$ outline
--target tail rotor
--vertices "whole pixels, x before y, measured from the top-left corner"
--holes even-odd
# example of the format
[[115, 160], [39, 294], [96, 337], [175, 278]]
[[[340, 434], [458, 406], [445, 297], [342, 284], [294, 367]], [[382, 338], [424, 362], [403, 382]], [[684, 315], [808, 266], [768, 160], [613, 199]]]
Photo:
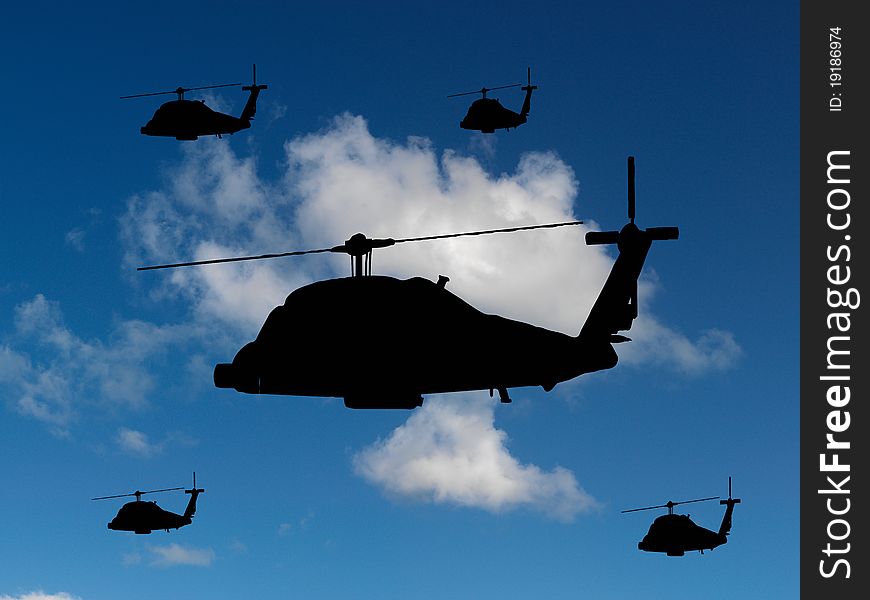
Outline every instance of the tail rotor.
[[629, 156], [627, 160], [628, 174], [628, 190], [627, 195], [629, 224], [621, 231], [587, 232], [585, 242], [589, 245], [612, 244], [619, 244], [627, 229], [632, 228], [652, 241], [663, 240], [674, 240], [679, 238], [679, 227], [651, 227], [644, 230], [638, 229], [635, 225], [636, 206], [635, 195], [635, 161], [633, 156]]
[[[612, 335], [616, 335], [618, 331], [629, 330], [634, 319], [638, 316], [637, 295], [637, 282], [649, 249], [653, 241], [678, 239], [680, 230], [676, 227], [652, 227], [641, 230], [635, 223], [635, 164], [633, 156], [629, 156], [627, 161], [628, 177], [627, 193], [629, 222], [619, 231], [588, 232], [585, 238], [587, 245], [616, 244], [619, 251], [619, 255], [608, 279], [583, 328], [583, 332]], [[616, 336], [612, 341], [625, 341], [621, 336]]]

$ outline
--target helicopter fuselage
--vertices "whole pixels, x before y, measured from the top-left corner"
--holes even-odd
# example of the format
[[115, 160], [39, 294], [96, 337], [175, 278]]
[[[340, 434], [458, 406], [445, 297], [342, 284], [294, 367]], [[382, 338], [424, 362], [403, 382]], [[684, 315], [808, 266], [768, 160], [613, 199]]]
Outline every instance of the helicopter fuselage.
[[460, 123], [460, 127], [464, 129], [477, 130], [483, 133], [493, 133], [497, 129], [508, 129], [517, 127], [527, 122], [526, 115], [515, 112], [502, 106], [498, 100], [493, 98], [480, 98], [472, 103], [468, 110], [466, 115]]
[[240, 349], [232, 363], [216, 365], [214, 377], [216, 386], [246, 393], [342, 397], [349, 408], [413, 408], [422, 404], [422, 395], [475, 390], [499, 390], [504, 402], [509, 387], [541, 386], [548, 391], [557, 384], [589, 372], [613, 367], [618, 359], [609, 341], [599, 338], [595, 342], [481, 312], [436, 283], [420, 277], [404, 280], [381, 276], [363, 276], [319, 281], [292, 292], [283, 305], [273, 309], [256, 339]]
[[108, 523], [107, 527], [112, 530], [125, 531], [132, 531], [138, 534], [149, 534], [153, 530], [162, 530], [177, 529], [193, 522], [189, 516], [180, 515], [163, 509], [153, 502], [136, 500], [125, 504], [119, 511], [114, 519]]
[[250, 120], [237, 117], [212, 110], [201, 101], [180, 99], [167, 102], [160, 106], [145, 126], [141, 127], [140, 131], [143, 135], [173, 137], [179, 140], [195, 140], [200, 136], [230, 134], [251, 127]]
[[672, 514], [658, 516], [652, 524], [648, 532], [637, 546], [640, 550], [652, 552], [663, 552], [670, 556], [683, 556], [686, 551], [696, 551], [711, 550], [727, 542], [727, 536], [710, 530], [694, 523], [688, 515]]

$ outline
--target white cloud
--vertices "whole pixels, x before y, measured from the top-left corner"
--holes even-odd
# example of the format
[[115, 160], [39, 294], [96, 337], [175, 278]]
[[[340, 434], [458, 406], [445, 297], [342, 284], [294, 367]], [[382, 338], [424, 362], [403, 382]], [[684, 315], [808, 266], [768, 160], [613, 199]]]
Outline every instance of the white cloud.
[[494, 426], [493, 402], [467, 395], [463, 397], [442, 397], [430, 399], [385, 440], [376, 442], [354, 456], [354, 465], [357, 473], [393, 494], [434, 502], [479, 508], [494, 512], [525, 508], [541, 512], [559, 520], [570, 521], [579, 513], [596, 508], [599, 504], [582, 489], [571, 471], [558, 466], [547, 472], [537, 466], [521, 464], [507, 449], [507, 434]]
[[79, 597], [70, 594], [65, 592], [53, 593], [48, 593], [41, 591], [34, 591], [15, 596], [0, 594], [0, 600], [79, 600]]
[[711, 371], [723, 371], [733, 367], [742, 355], [742, 350], [730, 332], [717, 329], [710, 329], [703, 332], [693, 341], [684, 335], [674, 331], [663, 325], [654, 318], [649, 316], [638, 319], [630, 334], [633, 341], [620, 347], [620, 359], [627, 364], [639, 364], [663, 366], [688, 375], [696, 375]]
[[278, 535], [283, 537], [290, 535], [295, 531], [304, 531], [309, 527], [315, 516], [313, 511], [309, 511], [307, 514], [300, 518], [294, 523], [284, 522], [278, 525]]
[[[238, 159], [224, 143], [205, 144], [187, 150], [185, 162], [170, 175], [170, 189], [129, 198], [127, 214], [121, 219], [121, 236], [125, 243], [127, 265], [135, 266], [271, 252], [294, 244], [289, 218], [293, 215], [281, 199], [281, 193], [272, 191], [256, 177], [256, 162], [252, 159]], [[157, 286], [158, 294], [179, 296], [191, 303], [193, 319], [202, 322], [217, 320], [249, 331], [261, 325], [269, 310], [281, 302], [289, 291], [311, 279], [291, 269], [278, 269], [273, 260], [232, 265], [179, 269], [140, 274], [137, 283]]]
[[274, 122], [284, 118], [288, 111], [289, 107], [287, 104], [277, 103], [271, 103], [267, 113], [267, 124], [275, 123]]
[[166, 448], [171, 445], [178, 446], [193, 446], [197, 444], [196, 440], [178, 432], [165, 432], [160, 441], [152, 441], [149, 435], [144, 432], [124, 427], [120, 427], [116, 433], [115, 440], [118, 446], [123, 452], [144, 458], [148, 458], [163, 453]]
[[139, 321], [125, 321], [117, 324], [108, 341], [82, 339], [65, 326], [59, 305], [40, 294], [16, 307], [14, 339], [19, 350], [9, 345], [0, 346], [0, 385], [6, 388], [16, 410], [20, 413], [46, 423], [56, 434], [67, 435], [71, 424], [78, 418], [80, 409], [86, 406], [97, 406], [107, 410], [139, 410], [147, 406], [149, 396], [155, 384], [147, 362], [163, 354], [169, 346], [187, 341], [196, 335], [196, 330], [189, 326], [159, 326]]
[[146, 433], [126, 428], [120, 428], [115, 439], [122, 449], [141, 456], [147, 457], [159, 452], [159, 448], [151, 443]]
[[[343, 114], [322, 131], [295, 138], [286, 144], [287, 171], [282, 182], [267, 183], [257, 176], [254, 158], [237, 158], [227, 144], [213, 143], [186, 147], [186, 161], [171, 174], [169, 190], [133, 197], [122, 221], [128, 261], [137, 265], [332, 247], [360, 230], [372, 237], [406, 237], [576, 220], [577, 184], [572, 169], [551, 152], [534, 152], [524, 155], [513, 173], [490, 174], [473, 158], [448, 151], [438, 156], [428, 140], [413, 137], [401, 143], [372, 137], [363, 118]], [[571, 334], [577, 334], [614, 261], [605, 246], [585, 246], [584, 233], [598, 226], [591, 222], [578, 227], [398, 245], [375, 252], [373, 271], [403, 277], [448, 275], [451, 291], [483, 310]], [[195, 319], [217, 319], [252, 338], [268, 313], [293, 289], [318, 278], [348, 274], [348, 262], [345, 256], [321, 255], [185, 269], [153, 274], [162, 291], [189, 299]], [[654, 279], [643, 279], [640, 285], [641, 324], [646, 319], [648, 335], [631, 331], [638, 349], [625, 355], [636, 364], [653, 361], [678, 371], [691, 372], [730, 364], [739, 349], [724, 337], [694, 341], [649, 318], [649, 301], [657, 285]], [[661, 352], [663, 340], [678, 352]], [[621, 355], [629, 344], [617, 348]]]
[[162, 567], [177, 566], [181, 565], [186, 566], [198, 566], [207, 567], [211, 565], [215, 558], [215, 553], [211, 548], [203, 549], [184, 546], [176, 543], [173, 543], [166, 546], [151, 546], [147, 549], [152, 553], [154, 557], [150, 564], [154, 566]]
[[66, 233], [65, 238], [65, 243], [80, 253], [84, 251], [84, 246], [85, 232], [79, 228], [74, 228]]

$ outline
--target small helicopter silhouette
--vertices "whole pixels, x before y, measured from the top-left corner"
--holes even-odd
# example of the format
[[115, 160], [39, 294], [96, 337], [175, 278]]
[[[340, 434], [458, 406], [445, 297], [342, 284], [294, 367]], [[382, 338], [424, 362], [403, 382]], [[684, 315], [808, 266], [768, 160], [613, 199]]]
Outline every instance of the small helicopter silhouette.
[[466, 115], [460, 123], [462, 129], [477, 130], [483, 133], [494, 133], [496, 129], [502, 129], [509, 130], [527, 122], [527, 118], [530, 108], [530, 101], [533, 90], [538, 89], [538, 85], [532, 85], [530, 81], [530, 66], [527, 71], [527, 85], [521, 88], [526, 94], [521, 110], [517, 113], [502, 106], [498, 100], [493, 98], [487, 98], [487, 93], [495, 90], [522, 86], [520, 83], [489, 88], [484, 87], [479, 90], [448, 95], [448, 98], [480, 93], [482, 97], [474, 101], [469, 108]]
[[371, 251], [403, 243], [578, 225], [580, 221], [400, 239], [371, 239], [360, 233], [332, 248], [141, 267], [139, 271], [333, 252], [351, 255], [351, 277], [318, 281], [293, 291], [267, 318], [256, 339], [239, 350], [232, 362], [215, 365], [214, 378], [215, 387], [231, 388], [244, 393], [344, 398], [345, 407], [411, 409], [422, 405], [423, 395], [478, 390], [498, 391], [501, 402], [510, 402], [508, 388], [540, 385], [545, 391], [582, 374], [614, 367], [619, 359], [612, 345], [630, 340], [617, 332], [629, 329], [637, 315], [637, 280], [653, 240], [678, 239], [677, 227], [638, 228], [635, 224], [634, 159], [629, 156], [629, 222], [619, 231], [586, 233], [586, 244], [616, 244], [620, 252], [588, 317], [577, 337], [479, 311], [446, 289], [447, 277], [441, 275], [436, 283], [418, 276], [407, 280], [371, 275]]
[[124, 99], [169, 94], [178, 94], [176, 100], [166, 102], [159, 107], [146, 125], [140, 128], [142, 135], [174, 137], [178, 140], [196, 140], [200, 136], [231, 134], [250, 127], [252, 119], [256, 112], [256, 102], [261, 90], [268, 89], [268, 85], [257, 85], [256, 80], [256, 65], [253, 65], [253, 85], [242, 87], [242, 90], [251, 92], [239, 117], [215, 111], [205, 105], [204, 101], [186, 100], [184, 94], [190, 91], [242, 85], [240, 83], [224, 84], [187, 88], [179, 87], [174, 90], [159, 92], [120, 96]]
[[140, 501], [143, 494], [180, 490], [184, 487], [177, 487], [146, 491], [136, 491], [132, 493], [91, 498], [94, 500], [99, 500], [135, 496], [136, 500], [123, 505], [114, 518], [106, 525], [110, 529], [120, 531], [132, 531], [137, 534], [149, 534], [154, 530], [163, 530], [178, 529], [191, 523], [196, 510], [196, 503], [198, 495], [206, 490], [196, 487], [195, 471], [193, 477], [193, 487], [184, 491], [191, 496], [184, 513], [180, 515], [176, 513], [162, 509], [154, 501]]
[[651, 552], [663, 552], [670, 556], [682, 556], [688, 551], [700, 551], [701, 555], [706, 550], [710, 550], [727, 543], [732, 524], [732, 516], [734, 505], [740, 503], [742, 499], [732, 499], [731, 490], [731, 477], [729, 477], [728, 499], [719, 501], [721, 505], [727, 505], [718, 533], [695, 524], [687, 515], [673, 514], [673, 507], [677, 505], [718, 499], [720, 496], [678, 502], [668, 501], [666, 504], [622, 511], [626, 513], [662, 508], [668, 508], [668, 514], [656, 518], [650, 527], [648, 532], [638, 544], [640, 550]]

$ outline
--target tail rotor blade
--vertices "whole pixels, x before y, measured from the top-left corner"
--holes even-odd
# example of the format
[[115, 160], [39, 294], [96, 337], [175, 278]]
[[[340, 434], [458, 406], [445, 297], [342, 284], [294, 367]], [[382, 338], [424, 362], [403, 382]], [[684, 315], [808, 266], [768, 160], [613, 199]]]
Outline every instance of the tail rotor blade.
[[619, 240], [619, 232], [615, 231], [597, 232], [591, 231], [586, 233], [585, 240], [587, 245], [617, 244]]
[[676, 227], [650, 227], [645, 230], [653, 240], [675, 240], [679, 238], [679, 229]]

